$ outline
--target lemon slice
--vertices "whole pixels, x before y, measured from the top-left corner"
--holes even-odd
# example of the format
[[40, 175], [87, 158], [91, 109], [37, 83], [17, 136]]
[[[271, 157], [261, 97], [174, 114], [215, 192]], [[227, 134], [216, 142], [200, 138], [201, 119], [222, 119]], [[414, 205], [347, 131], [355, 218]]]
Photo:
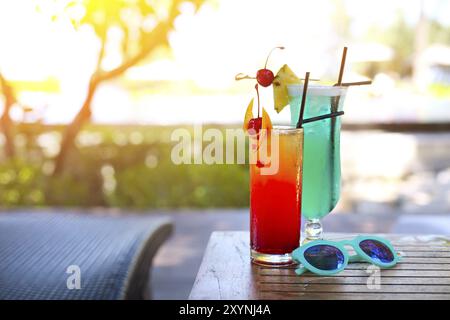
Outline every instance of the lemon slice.
[[247, 131], [249, 128], [249, 123], [250, 121], [253, 117], [253, 110], [252, 112], [253, 107], [254, 99], [252, 98], [246, 110], [244, 120], [243, 127], [244, 131]]
[[[254, 118], [253, 111], [253, 105], [254, 99], [252, 99], [248, 105], [245, 113], [243, 127], [244, 130], [247, 131], [250, 129], [256, 129], [257, 132], [261, 129], [272, 129], [272, 123], [269, 115], [263, 107], [262, 110], [262, 117], [258, 118]], [[253, 125], [260, 126], [260, 128], [249, 128], [251, 127], [250, 122], [251, 124], [251, 120], [260, 120], [258, 121], [253, 121]]]

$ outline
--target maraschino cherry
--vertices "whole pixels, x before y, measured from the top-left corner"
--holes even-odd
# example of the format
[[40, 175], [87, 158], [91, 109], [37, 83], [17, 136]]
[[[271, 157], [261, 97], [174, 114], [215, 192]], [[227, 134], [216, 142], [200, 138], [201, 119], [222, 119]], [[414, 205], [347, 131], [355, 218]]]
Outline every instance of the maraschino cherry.
[[267, 69], [267, 66], [268, 60], [272, 52], [276, 49], [284, 49], [284, 47], [274, 47], [269, 53], [266, 59], [266, 60], [264, 68], [257, 71], [256, 79], [259, 84], [264, 87], [268, 87], [269, 86], [273, 83], [274, 77], [274, 76], [273, 72], [269, 69]]
[[253, 118], [249, 120], [248, 125], [248, 130], [254, 130], [255, 133], [259, 133], [259, 132], [262, 127], [262, 117], [256, 117], [258, 118]]
[[[276, 49], [283, 49], [285, 48], [281, 46], [279, 47], [274, 47], [269, 53], [266, 59], [266, 60], [264, 68], [257, 71], [256, 78], [257, 81], [261, 86], [266, 87], [270, 86], [273, 82], [275, 77], [273, 73], [270, 69], [267, 69], [267, 66], [269, 58], [272, 52]], [[235, 80], [250, 79], [255, 79], [255, 77], [251, 77], [251, 76], [240, 73], [235, 76]]]

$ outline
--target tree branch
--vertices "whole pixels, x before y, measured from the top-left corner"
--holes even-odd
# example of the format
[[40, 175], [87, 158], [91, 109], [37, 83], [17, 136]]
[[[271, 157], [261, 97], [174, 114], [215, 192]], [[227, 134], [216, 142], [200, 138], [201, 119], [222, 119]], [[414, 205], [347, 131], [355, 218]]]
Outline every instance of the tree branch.
[[96, 72], [99, 72], [101, 69], [101, 64], [105, 53], [106, 41], [106, 36], [105, 34], [101, 36], [100, 35], [101, 42], [99, 54], [97, 58], [96, 68]]
[[148, 35], [147, 37], [152, 40], [134, 56], [125, 61], [123, 64], [109, 71], [102, 72], [97, 75], [99, 82], [112, 79], [121, 75], [127, 70], [141, 61], [148, 56], [149, 53], [157, 47], [161, 43], [161, 39], [167, 39], [168, 35], [172, 28], [173, 23], [178, 15], [179, 11], [178, 7], [184, 0], [176, 0], [172, 3], [167, 20], [159, 23]]
[[96, 69], [96, 73], [98, 73], [101, 69], [101, 65], [105, 52], [106, 43], [107, 39], [107, 35], [109, 18], [108, 14], [107, 14], [104, 20], [103, 25], [101, 31], [99, 35], [100, 39], [100, 49], [99, 54], [97, 58]]

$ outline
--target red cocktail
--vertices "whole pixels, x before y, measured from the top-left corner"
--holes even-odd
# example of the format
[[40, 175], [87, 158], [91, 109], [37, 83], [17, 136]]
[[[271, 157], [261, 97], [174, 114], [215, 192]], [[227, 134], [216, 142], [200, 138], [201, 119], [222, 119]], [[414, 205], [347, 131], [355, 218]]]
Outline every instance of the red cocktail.
[[[292, 264], [291, 252], [299, 246], [300, 238], [301, 210], [301, 178], [303, 135], [303, 129], [289, 128], [275, 128], [271, 130], [268, 146], [272, 151], [269, 158], [270, 163], [265, 165], [260, 164], [269, 162], [259, 161], [250, 164], [250, 185], [251, 197], [250, 211], [251, 221], [250, 225], [251, 241], [251, 253], [252, 261], [261, 264]], [[273, 148], [273, 144], [277, 141], [278, 148]], [[267, 169], [272, 165], [272, 170]], [[255, 152], [255, 148], [250, 152]]]

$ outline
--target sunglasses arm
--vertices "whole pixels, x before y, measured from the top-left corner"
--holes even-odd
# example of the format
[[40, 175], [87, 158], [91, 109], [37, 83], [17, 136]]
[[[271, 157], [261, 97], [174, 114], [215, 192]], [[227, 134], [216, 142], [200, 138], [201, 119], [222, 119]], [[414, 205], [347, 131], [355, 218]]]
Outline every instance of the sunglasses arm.
[[295, 270], [296, 275], [300, 276], [301, 275], [307, 271], [308, 270], [304, 267], [302, 266], [298, 268]]

